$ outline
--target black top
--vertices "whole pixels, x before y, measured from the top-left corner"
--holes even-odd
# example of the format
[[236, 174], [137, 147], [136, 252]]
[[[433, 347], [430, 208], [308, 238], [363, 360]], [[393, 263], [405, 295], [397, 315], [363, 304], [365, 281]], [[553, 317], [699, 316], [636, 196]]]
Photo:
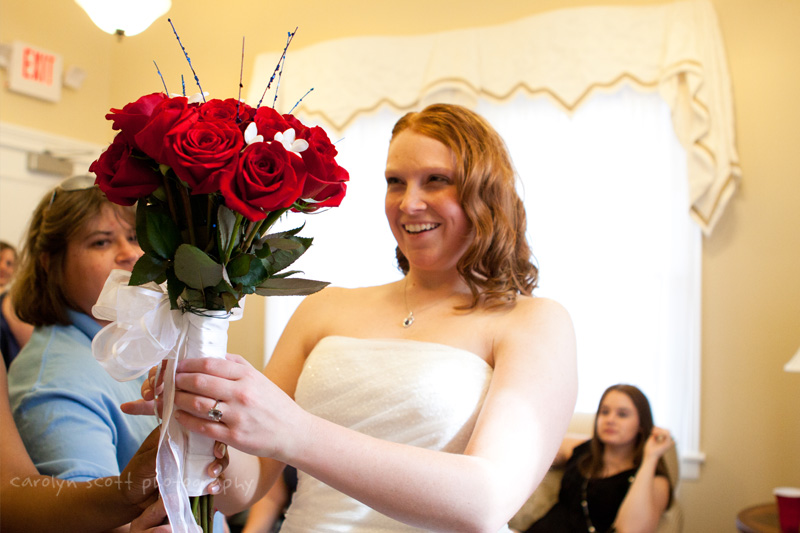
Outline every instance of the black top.
[[[586, 441], [575, 448], [571, 457], [566, 464], [557, 503], [540, 519], [533, 524], [525, 533], [585, 533], [589, 530], [586, 518], [581, 506], [583, 487], [586, 480], [581, 474], [578, 465], [579, 459], [590, 453], [590, 441]], [[609, 531], [616, 517], [617, 512], [629, 488], [637, 469], [633, 468], [607, 478], [589, 479], [586, 488], [589, 517], [597, 532], [604, 533]]]

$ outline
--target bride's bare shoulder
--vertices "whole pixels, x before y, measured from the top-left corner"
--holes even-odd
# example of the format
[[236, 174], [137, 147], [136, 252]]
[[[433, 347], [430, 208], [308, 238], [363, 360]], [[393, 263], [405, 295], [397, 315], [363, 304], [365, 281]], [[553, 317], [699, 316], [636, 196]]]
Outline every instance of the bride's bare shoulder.
[[331, 309], [343, 310], [350, 307], [356, 307], [369, 308], [386, 297], [392, 284], [378, 286], [351, 288], [347, 288], [335, 286], [329, 286], [324, 289], [305, 298], [299, 309], [309, 312], [324, 312]]
[[559, 326], [571, 328], [572, 322], [569, 314], [565, 307], [558, 302], [549, 298], [526, 296], [519, 296], [507, 322], [510, 325], [515, 328], [525, 325], [533, 325], [537, 324], [546, 327]]

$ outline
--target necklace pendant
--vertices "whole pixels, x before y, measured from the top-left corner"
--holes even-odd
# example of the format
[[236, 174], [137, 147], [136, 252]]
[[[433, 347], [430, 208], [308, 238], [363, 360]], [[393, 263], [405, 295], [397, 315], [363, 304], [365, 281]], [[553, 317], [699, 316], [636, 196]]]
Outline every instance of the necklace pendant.
[[409, 328], [414, 323], [414, 319], [413, 312], [410, 311], [408, 315], [403, 321], [402, 323], [404, 328]]

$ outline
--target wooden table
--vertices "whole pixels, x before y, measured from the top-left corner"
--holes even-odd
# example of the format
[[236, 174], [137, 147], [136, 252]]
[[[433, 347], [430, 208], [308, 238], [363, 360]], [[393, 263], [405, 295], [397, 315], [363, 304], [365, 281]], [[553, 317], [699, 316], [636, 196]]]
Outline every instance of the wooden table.
[[778, 518], [777, 507], [777, 503], [770, 503], [753, 506], [742, 510], [737, 514], [736, 523], [738, 531], [742, 533], [781, 533]]

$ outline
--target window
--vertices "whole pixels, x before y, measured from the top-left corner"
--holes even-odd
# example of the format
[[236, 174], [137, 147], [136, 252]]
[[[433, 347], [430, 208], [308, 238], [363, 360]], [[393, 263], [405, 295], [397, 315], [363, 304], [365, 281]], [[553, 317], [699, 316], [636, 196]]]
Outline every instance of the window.
[[[669, 107], [656, 93], [645, 94], [625, 88], [613, 94], [596, 94], [570, 116], [544, 98], [522, 95], [504, 104], [480, 101], [475, 109], [489, 120], [505, 139], [521, 179], [519, 188], [527, 207], [529, 240], [540, 268], [540, 287], [534, 293], [558, 300], [570, 311], [577, 331], [579, 365], [578, 412], [594, 412], [604, 388], [621, 381], [638, 385], [649, 397], [657, 424], [671, 429], [683, 454], [699, 449], [699, 303], [701, 232], [690, 219], [687, 207], [688, 187], [686, 154], [675, 135]], [[288, 218], [280, 223], [290, 228], [307, 221], [303, 234], [315, 237], [315, 244], [296, 265], [306, 276], [349, 287], [382, 284], [400, 278], [394, 262], [394, 241], [383, 214], [383, 169], [391, 128], [400, 114], [386, 109], [354, 121], [337, 144], [341, 164], [351, 172], [351, 182], [343, 205], [318, 216]], [[300, 298], [268, 298], [266, 345], [269, 354]]]

